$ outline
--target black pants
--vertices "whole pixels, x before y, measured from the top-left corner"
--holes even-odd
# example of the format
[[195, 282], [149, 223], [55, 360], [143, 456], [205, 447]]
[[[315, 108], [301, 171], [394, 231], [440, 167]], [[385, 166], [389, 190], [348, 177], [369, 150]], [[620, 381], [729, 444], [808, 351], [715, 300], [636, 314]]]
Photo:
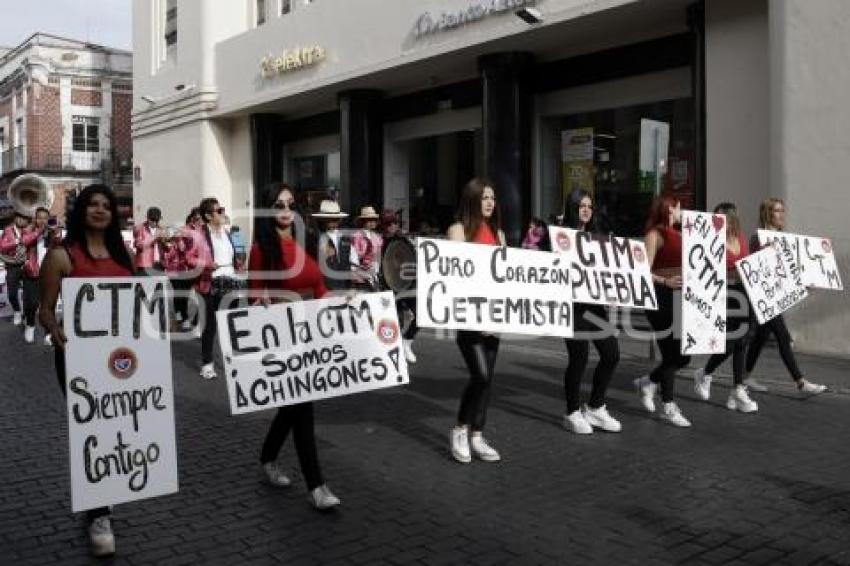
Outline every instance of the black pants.
[[204, 327], [202, 330], [201, 340], [202, 360], [202, 364], [206, 365], [213, 362], [214, 346], [216, 331], [216, 322], [215, 313], [220, 309], [222, 296], [214, 293], [210, 293], [201, 296], [205, 311]]
[[417, 324], [416, 315], [416, 301], [415, 297], [411, 298], [408, 297], [397, 300], [397, 310], [400, 324], [403, 323], [403, 311], [409, 311], [412, 316], [409, 324], [403, 329], [402, 334], [403, 339], [408, 340], [413, 340], [420, 329]]
[[708, 360], [704, 369], [706, 374], [711, 374], [732, 354], [733, 378], [735, 386], [743, 383], [747, 346], [749, 342], [748, 337], [750, 333], [747, 327], [750, 323], [750, 314], [749, 304], [746, 305], [747, 309], [743, 314], [729, 317], [728, 313], [743, 306], [738, 303], [738, 297], [746, 297], [743, 286], [737, 285], [729, 285], [727, 296], [727, 336], [725, 352], [721, 354], [713, 354]]
[[188, 312], [189, 296], [194, 280], [176, 277], [171, 279], [172, 287], [175, 293], [174, 302], [174, 310], [181, 315], [181, 320], [187, 321], [189, 317]]
[[606, 310], [600, 305], [586, 305], [576, 303], [574, 308], [575, 338], [565, 340], [569, 361], [564, 376], [565, 395], [568, 415], [580, 408], [580, 395], [581, 381], [587, 366], [589, 354], [589, 344], [593, 343], [599, 355], [600, 359], [594, 372], [592, 388], [588, 406], [594, 410], [605, 405], [605, 397], [607, 389], [619, 360], [619, 347], [618, 342], [610, 325], [601, 325], [594, 321], [588, 320], [588, 316], [597, 317], [607, 322]]
[[662, 362], [649, 374], [652, 382], [660, 385], [662, 399], [665, 403], [674, 401], [675, 385], [675, 376], [677, 371], [690, 363], [690, 357], [681, 354], [681, 339], [676, 337], [673, 327], [674, 299], [676, 294], [666, 286], [656, 285], [655, 289], [658, 302], [658, 311], [646, 311], [647, 318], [655, 334], [655, 339], [662, 356]]
[[772, 332], [776, 340], [780, 355], [787, 369], [795, 381], [802, 379], [803, 375], [797, 364], [796, 357], [791, 347], [791, 338], [783, 317], [780, 315], [755, 328], [746, 358], [746, 372], [751, 372], [754, 368], [769, 334]]
[[313, 403], [302, 403], [297, 405], [287, 406], [279, 408], [264, 441], [261, 454], [261, 464], [275, 461], [291, 429], [292, 430], [297, 454], [307, 487], [311, 491], [324, 483], [318, 458], [314, 429]]
[[23, 265], [14, 265], [6, 264], [6, 276], [7, 294], [9, 302], [15, 312], [21, 312], [21, 306], [18, 293], [22, 285], [23, 276]]
[[[58, 348], [54, 348], [54, 359], [57, 379], [64, 398], [66, 395], [66, 372], [64, 351]], [[111, 515], [111, 511], [109, 507], [101, 507], [86, 511], [87, 520], [91, 522], [98, 517]]]
[[485, 335], [480, 332], [470, 331], [458, 331], [456, 341], [461, 352], [470, 374], [469, 380], [462, 396], [458, 413], [458, 424], [467, 425], [474, 431], [482, 431], [486, 422], [486, 414], [488, 408], [495, 365], [500, 341], [497, 336]]
[[26, 275], [22, 278], [23, 288], [23, 297], [24, 303], [23, 308], [26, 325], [31, 327], [36, 325], [36, 315], [39, 305], [39, 280], [28, 277]]

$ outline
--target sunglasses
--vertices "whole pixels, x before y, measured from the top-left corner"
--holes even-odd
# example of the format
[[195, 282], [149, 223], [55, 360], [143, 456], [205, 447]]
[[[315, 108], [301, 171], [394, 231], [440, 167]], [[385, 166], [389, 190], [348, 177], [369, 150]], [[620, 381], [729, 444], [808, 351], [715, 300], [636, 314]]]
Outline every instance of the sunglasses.
[[289, 201], [286, 202], [282, 201], [277, 201], [272, 204], [272, 208], [278, 210], [286, 210], [295, 211], [297, 206], [295, 202]]

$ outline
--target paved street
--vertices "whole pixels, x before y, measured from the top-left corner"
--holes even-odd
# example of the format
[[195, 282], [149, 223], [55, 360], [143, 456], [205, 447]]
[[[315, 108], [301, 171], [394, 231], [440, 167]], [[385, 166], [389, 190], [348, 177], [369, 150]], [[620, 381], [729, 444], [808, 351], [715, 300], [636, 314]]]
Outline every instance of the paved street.
[[[794, 394], [773, 350], [767, 350], [758, 373], [776, 385], [769, 394], [754, 394], [762, 409], [755, 416], [732, 413], [724, 407], [727, 379], [714, 389], [713, 404], [696, 403], [689, 380], [678, 380], [682, 409], [695, 425], [688, 431], [664, 425], [640, 411], [629, 381], [649, 367], [643, 345], [628, 342], [612, 388], [609, 409], [624, 422], [623, 434], [579, 437], [562, 429], [564, 353], [556, 339], [503, 345], [487, 435], [505, 457], [501, 464], [458, 465], [448, 458], [447, 435], [466, 376], [455, 344], [424, 333], [415, 345], [420, 358], [409, 387], [327, 401], [317, 405], [319, 449], [328, 483], [344, 502], [339, 511], [323, 515], [309, 508], [290, 440], [281, 457], [293, 476], [293, 487], [278, 491], [261, 483], [257, 459], [271, 413], [230, 417], [223, 381], [203, 382], [197, 375], [198, 343], [175, 345], [174, 362], [181, 493], [116, 508], [117, 564], [428, 564], [850, 564], [850, 444], [848, 440], [850, 361], [803, 356], [800, 361], [812, 380], [828, 383], [835, 392], [803, 401]], [[70, 513], [64, 403], [57, 387], [48, 347], [26, 346], [11, 325], [0, 321], [0, 426], [4, 448], [0, 466], [0, 564], [91, 564], [82, 518]]]

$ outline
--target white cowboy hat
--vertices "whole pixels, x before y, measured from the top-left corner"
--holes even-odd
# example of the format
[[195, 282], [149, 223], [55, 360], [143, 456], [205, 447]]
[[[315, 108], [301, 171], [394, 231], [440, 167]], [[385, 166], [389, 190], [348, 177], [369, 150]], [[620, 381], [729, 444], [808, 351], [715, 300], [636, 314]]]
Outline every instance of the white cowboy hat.
[[377, 220], [381, 217], [372, 206], [365, 206], [361, 208], [360, 214], [357, 219], [364, 220]]
[[338, 202], [331, 200], [323, 200], [320, 204], [320, 208], [319, 212], [313, 213], [312, 217], [320, 219], [340, 219], [348, 217], [348, 213], [342, 212], [338, 203]]

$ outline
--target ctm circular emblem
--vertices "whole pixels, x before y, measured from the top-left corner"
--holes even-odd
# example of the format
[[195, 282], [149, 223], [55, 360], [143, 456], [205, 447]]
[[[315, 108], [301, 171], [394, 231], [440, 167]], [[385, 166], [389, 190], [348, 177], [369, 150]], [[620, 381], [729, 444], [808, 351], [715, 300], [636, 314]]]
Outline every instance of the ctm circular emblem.
[[382, 343], [386, 345], [391, 345], [396, 342], [399, 334], [399, 326], [394, 320], [384, 319], [379, 322], [377, 329], [377, 334]]
[[108, 362], [108, 368], [110, 372], [115, 378], [122, 379], [128, 379], [134, 374], [138, 366], [137, 356], [131, 349], [122, 347], [115, 350], [109, 355]]

